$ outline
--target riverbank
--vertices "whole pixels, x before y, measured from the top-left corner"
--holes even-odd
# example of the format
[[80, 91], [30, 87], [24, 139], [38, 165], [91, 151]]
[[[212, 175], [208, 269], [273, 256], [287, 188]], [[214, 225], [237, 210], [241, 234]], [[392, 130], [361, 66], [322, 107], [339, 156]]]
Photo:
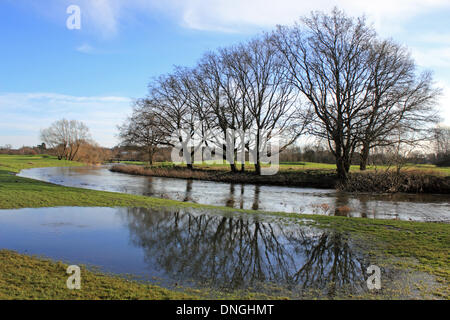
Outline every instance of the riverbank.
[[350, 172], [349, 181], [345, 186], [339, 185], [335, 171], [330, 169], [324, 169], [280, 170], [276, 175], [258, 175], [251, 171], [247, 172], [233, 172], [198, 166], [194, 169], [178, 166], [169, 166], [161, 167], [157, 166], [149, 167], [142, 165], [113, 165], [110, 170], [114, 172], [136, 175], [198, 180], [242, 184], [266, 185], [328, 189], [339, 189], [346, 192], [383, 193], [413, 193], [450, 194], [450, 177], [443, 172], [431, 172], [427, 170], [409, 170], [398, 173], [388, 170], [360, 172]]
[[[413, 283], [414, 289], [426, 297], [450, 299], [450, 225], [441, 223], [428, 223], [325, 216], [266, 212], [209, 206], [148, 197], [59, 186], [34, 180], [17, 177], [13, 174], [25, 168], [55, 166], [55, 159], [40, 157], [22, 157], [9, 160], [5, 157], [0, 157], [0, 209], [35, 207], [73, 206], [134, 207], [190, 207], [203, 208], [213, 213], [217, 210], [231, 214], [238, 212], [255, 215], [261, 214], [281, 218], [290, 218], [301, 224], [306, 223], [315, 227], [343, 232], [355, 237], [364, 239], [372, 245], [368, 249], [370, 254], [382, 261], [388, 262], [399, 268], [427, 274], [435, 278], [437, 284], [430, 288], [421, 283]], [[142, 298], [169, 299], [172, 295], [160, 287], [155, 293], [148, 292], [149, 286], [139, 283], [133, 283], [127, 288], [127, 280], [118, 277], [113, 281], [102, 282], [102, 276], [92, 283], [102, 284], [98, 290], [93, 287], [92, 292], [82, 292], [80, 297], [69, 297], [70, 291], [66, 289], [62, 291], [52, 279], [57, 265], [60, 279], [68, 279], [63, 264], [46, 260], [13, 253], [6, 251], [0, 260], [2, 270], [8, 270], [0, 274], [0, 298], [53, 299], [89, 298], [96, 299], [127, 299]], [[198, 292], [188, 297], [205, 297], [204, 293]], [[380, 298], [380, 295], [374, 294], [363, 298]], [[60, 163], [64, 165], [83, 165], [78, 163]], [[403, 291], [400, 296], [413, 297]], [[178, 299], [180, 293], [176, 292], [172, 296]], [[59, 280], [58, 286], [64, 286], [65, 280], [61, 284]], [[116, 290], [121, 295], [113, 295]], [[395, 294], [389, 298], [399, 298]], [[341, 297], [349, 299], [359, 297]]]
[[331, 189], [335, 188], [337, 181], [336, 175], [333, 171], [327, 170], [306, 169], [301, 171], [284, 171], [280, 172], [275, 175], [268, 176], [258, 175], [251, 171], [245, 172], [238, 172], [234, 173], [229, 171], [210, 169], [202, 169], [198, 168], [191, 170], [185, 167], [147, 167], [140, 165], [116, 165], [111, 167], [110, 171], [135, 175], [165, 177], [183, 179], [201, 180], [230, 183], [243, 184], [269, 185], [280, 186], [303, 187], [326, 189]]

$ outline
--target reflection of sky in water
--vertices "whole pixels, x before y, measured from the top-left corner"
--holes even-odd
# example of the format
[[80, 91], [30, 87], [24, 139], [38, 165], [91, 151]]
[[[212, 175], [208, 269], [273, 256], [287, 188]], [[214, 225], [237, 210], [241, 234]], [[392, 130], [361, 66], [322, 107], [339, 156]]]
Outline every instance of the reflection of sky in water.
[[[301, 292], [302, 288], [319, 290], [331, 296], [340, 288], [349, 285], [352, 291], [364, 290], [364, 270], [369, 265], [362, 254], [354, 250], [353, 245], [338, 233], [328, 233], [304, 226], [297, 225], [290, 220], [270, 217], [250, 217], [246, 215], [231, 215], [211, 214], [191, 209], [180, 211], [169, 209], [165, 211], [137, 208], [74, 208], [49, 208], [6, 210], [0, 210], [0, 247], [18, 251], [24, 253], [42, 255], [70, 263], [97, 265], [110, 272], [133, 274], [151, 280], [155, 277], [164, 285], [170, 286], [176, 282], [183, 285], [195, 283], [225, 289], [261, 288], [261, 285], [273, 283], [286, 289]], [[330, 288], [331, 281], [336, 284]]]
[[382, 195], [353, 195], [341, 193], [331, 190], [274, 186], [262, 186], [222, 183], [207, 181], [189, 180], [154, 177], [135, 176], [111, 172], [104, 167], [75, 168], [37, 168], [22, 171], [20, 175], [24, 177], [28, 177], [64, 185], [101, 190], [137, 194], [207, 204], [240, 208], [303, 213], [334, 214], [336, 207], [347, 206], [351, 208], [350, 216], [360, 217], [425, 221], [450, 221], [450, 202], [447, 195], [416, 195], [412, 194]]

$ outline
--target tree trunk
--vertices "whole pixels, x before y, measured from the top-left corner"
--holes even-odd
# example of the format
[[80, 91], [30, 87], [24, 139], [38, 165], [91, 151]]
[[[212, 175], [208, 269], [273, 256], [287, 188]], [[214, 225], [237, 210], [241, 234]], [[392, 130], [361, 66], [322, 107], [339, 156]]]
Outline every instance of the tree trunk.
[[232, 172], [235, 173], [238, 171], [237, 168], [236, 164], [237, 160], [237, 154], [235, 150], [233, 152], [233, 163], [230, 163], [230, 167]]
[[258, 159], [255, 164], [255, 170], [257, 175], [261, 175], [261, 165]]
[[360, 171], [365, 171], [367, 167], [367, 165], [369, 154], [369, 147], [365, 144], [364, 144], [360, 154]]
[[148, 150], [149, 162], [149, 163], [152, 167], [153, 163], [153, 160], [154, 154], [153, 150], [149, 149], [151, 150]]
[[255, 169], [257, 175], [261, 175], [261, 171], [260, 154], [260, 129], [257, 130], [256, 143], [256, 147], [255, 145], [256, 150], [256, 154]]
[[348, 176], [348, 169], [346, 169], [350, 166], [346, 162], [344, 157], [336, 157], [337, 175], [340, 183], [344, 184], [347, 182]]

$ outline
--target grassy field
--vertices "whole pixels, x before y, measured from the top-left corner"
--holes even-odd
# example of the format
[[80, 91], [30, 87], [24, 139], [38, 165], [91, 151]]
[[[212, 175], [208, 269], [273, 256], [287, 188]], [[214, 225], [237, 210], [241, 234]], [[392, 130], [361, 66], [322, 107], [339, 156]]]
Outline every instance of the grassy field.
[[[328, 172], [337, 170], [335, 164], [308, 162], [281, 162], [279, 166], [280, 172], [292, 171], [315, 170]], [[415, 171], [446, 176], [450, 176], [450, 167], [437, 167], [436, 165], [426, 164], [407, 164], [401, 169], [408, 171]], [[194, 163], [194, 169], [213, 170], [222, 170], [226, 171], [230, 170], [229, 164], [222, 164], [203, 162], [205, 163]], [[148, 166], [148, 162], [136, 161], [121, 161], [122, 164], [137, 165]], [[383, 170], [389, 169], [387, 165], [383, 165], [377, 166], [368, 166], [366, 171]], [[174, 167], [173, 163], [169, 162], [156, 162], [152, 167]], [[252, 172], [254, 171], [254, 165], [246, 162], [246, 170]], [[359, 165], [352, 165], [350, 169], [351, 172], [360, 172]], [[240, 164], [237, 162], [237, 168], [240, 169]], [[185, 167], [184, 163], [177, 166]], [[263, 165], [264, 167], [268, 165]]]
[[[341, 231], [370, 243], [370, 252], [384, 261], [394, 264], [403, 269], [421, 272], [435, 276], [440, 286], [429, 288], [417, 283], [415, 289], [438, 298], [450, 299], [450, 224], [429, 223], [322, 216], [264, 212], [207, 206], [153, 198], [116, 193], [64, 187], [29, 179], [17, 177], [13, 174], [25, 168], [52, 166], [78, 166], [82, 164], [59, 161], [52, 157], [34, 156], [0, 156], [0, 209], [33, 207], [76, 206], [96, 206], [113, 207], [117, 206], [146, 207], [162, 206], [167, 207], [198, 207], [229, 212], [243, 212], [249, 214], [263, 214], [281, 218], [294, 218], [300, 225], [307, 221], [317, 227]], [[188, 292], [180, 292], [126, 280], [126, 279], [85, 270], [83, 274], [86, 281], [83, 291], [70, 291], [65, 289], [66, 265], [61, 263], [2, 250], [0, 254], [0, 299], [181, 299], [186, 298], [191, 299], [208, 297], [209, 293], [198, 291]], [[250, 295], [244, 296], [229, 295], [225, 298], [261, 298], [261, 296]]]
[[5, 171], [17, 173], [24, 169], [42, 167], [56, 167], [79, 166], [83, 166], [84, 164], [78, 162], [63, 160], [59, 160], [55, 157], [46, 155], [38, 155], [34, 156], [22, 155], [0, 155], [0, 171]]

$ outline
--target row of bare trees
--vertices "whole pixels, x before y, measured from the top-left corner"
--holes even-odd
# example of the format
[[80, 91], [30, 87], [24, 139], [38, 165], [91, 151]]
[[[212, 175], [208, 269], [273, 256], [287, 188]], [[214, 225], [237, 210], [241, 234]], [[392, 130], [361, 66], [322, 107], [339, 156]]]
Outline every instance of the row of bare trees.
[[[172, 146], [176, 143], [186, 143], [196, 135], [200, 135], [205, 144], [217, 146], [237, 160], [238, 147], [236, 143], [226, 144], [228, 130], [240, 130], [244, 132], [254, 131], [253, 149], [263, 150], [263, 143], [258, 139], [263, 134], [270, 138], [276, 135], [281, 135], [285, 138], [281, 147], [281, 151], [293, 143], [305, 130], [307, 121], [302, 121], [300, 115], [302, 110], [298, 92], [291, 84], [290, 74], [284, 67], [282, 57], [268, 36], [261, 39], [255, 39], [246, 44], [207, 53], [195, 68], [177, 68], [173, 74], [165, 75], [158, 78], [149, 85], [149, 95], [135, 103], [133, 114], [119, 130], [123, 144], [132, 144], [147, 149], [151, 163], [156, 145], [167, 145]], [[260, 152], [256, 152], [255, 168], [259, 174], [261, 168]], [[236, 162], [232, 161], [230, 165], [232, 171], [237, 171]], [[249, 151], [250, 147], [247, 140], [243, 154]], [[241, 171], [245, 171], [245, 162], [241, 161]], [[231, 144], [234, 150], [227, 150]], [[213, 131], [215, 136], [208, 136]]]
[[[318, 12], [312, 14], [291, 27], [280, 26], [274, 31], [235, 46], [224, 48], [206, 54], [194, 68], [177, 67], [173, 73], [161, 76], [150, 83], [147, 97], [136, 102], [133, 114], [120, 129], [120, 136], [124, 144], [140, 146], [147, 149], [151, 160], [157, 145], [172, 146], [176, 143], [184, 143], [199, 132], [206, 144], [218, 142], [217, 137], [208, 137], [207, 133], [213, 130], [223, 136], [219, 141], [225, 141], [227, 129], [255, 132], [254, 148], [256, 152], [255, 168], [257, 173], [261, 172], [260, 152], [263, 148], [259, 139], [261, 133], [266, 134], [269, 140], [276, 135], [282, 136], [281, 151], [294, 143], [301, 135], [306, 134], [325, 140], [336, 161], [338, 178], [343, 182], [347, 180], [351, 158], [358, 152], [361, 160], [360, 170], [365, 170], [370, 151], [374, 148], [401, 142], [411, 143], [423, 138], [428, 125], [439, 121], [433, 108], [440, 91], [434, 88], [431, 74], [426, 72], [419, 74], [416, 66], [407, 49], [391, 40], [382, 40], [363, 18], [352, 18], [335, 8], [330, 14]], [[238, 147], [223, 151], [236, 157]], [[243, 143], [244, 152], [251, 150], [248, 144]], [[231, 171], [237, 171], [236, 164], [230, 163]], [[181, 130], [187, 135], [172, 134]]]

